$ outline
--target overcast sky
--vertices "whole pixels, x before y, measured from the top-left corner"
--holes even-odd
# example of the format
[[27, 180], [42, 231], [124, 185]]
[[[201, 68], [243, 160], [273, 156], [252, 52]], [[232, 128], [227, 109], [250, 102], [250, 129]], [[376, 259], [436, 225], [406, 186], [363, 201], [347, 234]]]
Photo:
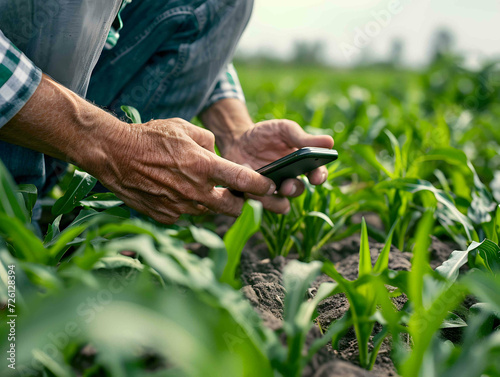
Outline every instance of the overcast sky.
[[325, 42], [329, 60], [344, 65], [353, 63], [360, 54], [367, 52], [376, 59], [386, 57], [392, 42], [395, 38], [401, 38], [404, 43], [404, 62], [413, 65], [423, 64], [427, 61], [433, 36], [436, 30], [444, 27], [453, 32], [457, 48], [466, 53], [472, 63], [480, 57], [500, 56], [500, 0], [255, 0], [254, 11], [249, 25], [240, 43], [240, 51], [253, 52], [263, 49], [271, 50], [280, 55], [289, 56], [294, 40], [320, 40]]

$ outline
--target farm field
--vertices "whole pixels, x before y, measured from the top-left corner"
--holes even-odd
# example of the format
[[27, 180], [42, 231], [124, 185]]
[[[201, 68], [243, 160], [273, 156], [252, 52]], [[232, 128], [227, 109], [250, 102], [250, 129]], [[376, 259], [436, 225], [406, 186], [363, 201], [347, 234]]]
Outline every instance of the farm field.
[[[473, 72], [462, 67], [459, 59], [447, 57], [418, 72], [383, 66], [345, 70], [322, 67], [236, 65], [253, 119], [292, 118], [309, 132], [332, 134], [340, 158], [329, 166], [328, 182], [317, 189], [307, 183], [305, 194], [293, 200], [289, 215], [266, 213], [257, 201], [248, 201], [237, 221], [223, 216], [183, 217], [175, 226], [164, 226], [130, 211], [113, 194], [98, 191], [94, 177], [73, 168], [49, 196], [41, 199], [43, 214], [39, 227], [30, 222], [37, 195], [33, 186], [15, 186], [6, 170], [0, 165], [0, 280], [2, 376], [397, 376], [500, 376], [500, 66], [493, 63]], [[17, 315], [14, 328], [17, 369], [8, 369], [12, 330], [8, 315]]]

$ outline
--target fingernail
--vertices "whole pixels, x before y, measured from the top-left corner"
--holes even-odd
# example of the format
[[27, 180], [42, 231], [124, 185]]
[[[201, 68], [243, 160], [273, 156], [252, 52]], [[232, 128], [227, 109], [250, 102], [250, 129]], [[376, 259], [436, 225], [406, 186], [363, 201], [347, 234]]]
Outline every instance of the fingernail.
[[297, 190], [297, 186], [296, 185], [292, 185], [292, 187], [289, 193], [289, 196], [293, 196]]
[[268, 191], [267, 195], [273, 195], [275, 193], [276, 189], [276, 185], [273, 183], [272, 183], [269, 190]]
[[325, 182], [327, 178], [327, 175], [329, 175], [325, 172], [323, 172], [322, 177], [322, 181]]

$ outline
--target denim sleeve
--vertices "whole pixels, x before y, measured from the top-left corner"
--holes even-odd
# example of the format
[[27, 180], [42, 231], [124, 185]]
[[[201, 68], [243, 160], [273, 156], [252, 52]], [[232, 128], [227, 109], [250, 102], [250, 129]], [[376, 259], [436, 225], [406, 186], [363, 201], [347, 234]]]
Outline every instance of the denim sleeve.
[[19, 112], [35, 91], [41, 80], [42, 75], [41, 70], [34, 65], [27, 57], [10, 42], [0, 30], [0, 128], [6, 124], [18, 112]]
[[234, 98], [239, 99], [243, 102], [245, 102], [245, 97], [238, 78], [237, 73], [232, 63], [229, 63], [219, 76], [217, 83], [212, 93], [209, 97], [207, 101], [204, 106], [205, 109], [209, 107], [218, 101], [227, 98]]

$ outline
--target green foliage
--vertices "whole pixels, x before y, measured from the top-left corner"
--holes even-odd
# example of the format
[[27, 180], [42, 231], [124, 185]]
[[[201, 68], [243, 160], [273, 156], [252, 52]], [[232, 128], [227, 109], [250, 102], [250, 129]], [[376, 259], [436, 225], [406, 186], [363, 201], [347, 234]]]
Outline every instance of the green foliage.
[[297, 198], [291, 200], [291, 209], [289, 214], [285, 215], [278, 215], [265, 210], [263, 222], [261, 229], [266, 243], [272, 256], [282, 255], [286, 256], [294, 246], [297, 251], [301, 260], [308, 261], [315, 259], [319, 256], [319, 249], [338, 231], [339, 227], [336, 228], [331, 217], [335, 219], [343, 217], [342, 213], [331, 214], [330, 207], [332, 196], [327, 188], [323, 187], [314, 188], [305, 178], [304, 181], [306, 188], [304, 194]]
[[121, 109], [125, 114], [129, 120], [133, 123], [137, 124], [142, 123], [141, 116], [138, 110], [135, 108], [131, 106], [121, 106]]
[[[292, 200], [288, 216], [269, 214], [257, 202], [248, 201], [240, 218], [222, 238], [190, 217], [171, 227], [134, 217], [114, 194], [92, 192], [96, 179], [76, 170], [41, 204], [53, 210], [42, 239], [31, 222], [38, 194], [34, 186], [16, 185], [0, 163], [0, 303], [6, 303], [8, 266], [16, 265], [16, 307], [19, 312], [18, 362], [29, 369], [27, 375], [164, 375], [299, 376], [316, 352], [330, 341], [335, 349], [350, 327], [355, 330], [361, 366], [372, 369], [382, 343], [390, 341], [398, 373], [404, 376], [474, 376], [499, 374], [500, 252], [500, 192], [493, 173], [500, 170], [500, 147], [498, 65], [490, 64], [477, 71], [465, 70], [455, 58], [443, 55], [425, 72], [378, 69], [336, 70], [324, 68], [239, 67], [240, 78], [246, 89], [249, 110], [254, 119], [288, 118], [304, 126], [309, 132], [333, 135], [341, 157], [329, 167], [328, 183], [316, 189], [306, 181], [306, 193]], [[257, 314], [239, 291], [238, 268], [243, 247], [260, 228], [272, 257], [296, 252], [303, 262], [288, 261], [282, 278], [286, 290], [282, 330], [273, 331], [263, 325]], [[343, 278], [331, 261], [321, 261], [323, 246], [361, 232], [359, 275], [353, 282]], [[317, 319], [317, 306], [324, 298], [343, 292], [351, 305], [348, 312], [325, 330], [307, 349], [305, 339]], [[430, 235], [459, 244], [449, 259], [433, 272], [429, 263]], [[390, 245], [413, 253], [411, 272], [389, 270]], [[322, 272], [332, 277], [336, 283], [322, 283], [313, 298], [306, 298], [308, 289]], [[461, 342], [444, 341], [440, 328], [463, 327]], [[207, 246], [210, 256], [202, 259], [189, 251], [191, 241]], [[374, 264], [369, 245], [369, 236], [385, 244]], [[480, 301], [468, 310], [455, 311], [468, 293]], [[132, 123], [141, 123], [140, 114], [132, 107], [121, 108]], [[82, 367], [83, 346], [95, 348], [97, 354]], [[398, 311], [392, 300], [405, 294], [409, 301]], [[0, 335], [5, 340], [7, 329], [1, 328]], [[470, 272], [461, 269], [467, 262]]]
[[[22, 197], [26, 195], [19, 192], [15, 184], [10, 175], [3, 164], [0, 162], [0, 213], [8, 217], [17, 219], [24, 224], [29, 223], [31, 219], [27, 207]], [[32, 197], [28, 201], [33, 202]]]
[[[323, 271], [332, 278], [339, 286], [335, 293], [344, 293], [349, 301], [350, 308], [347, 314], [335, 324], [330, 325], [330, 327], [340, 326], [332, 336], [332, 346], [336, 347], [340, 339], [339, 335], [345, 332], [350, 326], [354, 326], [359, 349], [359, 360], [362, 367], [369, 369], [373, 367], [378, 352], [382, 343], [389, 333], [389, 327], [398, 326], [400, 320], [393, 305], [390, 301], [391, 296], [384, 284], [394, 284], [403, 277], [397, 274], [392, 276], [388, 275], [388, 260], [394, 226], [389, 235], [374, 267], [371, 260], [366, 223], [364, 219], [362, 221], [359, 260], [359, 274], [356, 280], [350, 281], [341, 276], [337, 271], [333, 263], [326, 261], [323, 267]], [[369, 342], [376, 322], [382, 323], [383, 329], [375, 336], [373, 349], [369, 352]]]
[[220, 280], [236, 287], [239, 283], [235, 279], [235, 273], [238, 266], [243, 248], [251, 236], [255, 234], [259, 229], [262, 216], [262, 205], [258, 202], [249, 200], [245, 204], [242, 213], [235, 223], [224, 236], [224, 242], [228, 255], [228, 259]]
[[97, 179], [87, 173], [77, 170], [75, 170], [73, 178], [70, 183], [68, 188], [64, 195], [56, 201], [52, 209], [52, 213], [55, 215], [66, 214], [70, 212], [80, 204], [78, 203], [88, 195], [97, 182]]
[[[317, 261], [306, 264], [296, 261], [291, 261], [286, 267], [283, 275], [284, 287], [288, 293], [285, 298], [284, 317], [284, 322], [283, 326], [287, 339], [287, 344], [288, 348], [286, 357], [282, 355], [277, 368], [284, 376], [301, 376], [303, 369], [312, 356], [304, 357], [303, 352], [305, 345], [307, 335], [313, 324], [312, 319], [314, 319], [316, 308], [320, 301], [332, 294], [336, 288], [336, 284], [330, 283], [324, 283], [320, 285], [314, 298], [310, 301], [304, 302], [304, 295], [311, 284], [321, 273], [322, 264]], [[327, 343], [329, 339], [325, 337], [316, 341]]]

